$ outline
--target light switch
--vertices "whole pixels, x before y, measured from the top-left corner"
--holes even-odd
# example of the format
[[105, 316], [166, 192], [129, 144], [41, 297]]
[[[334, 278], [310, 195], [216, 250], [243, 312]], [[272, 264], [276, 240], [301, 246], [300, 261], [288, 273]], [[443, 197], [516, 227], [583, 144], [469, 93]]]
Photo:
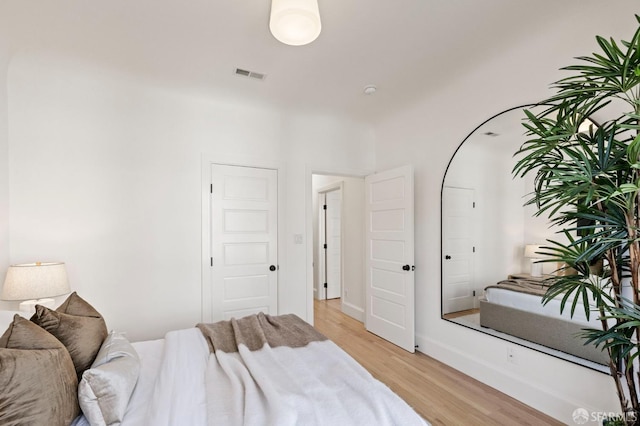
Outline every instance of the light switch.
[[303, 244], [303, 235], [301, 234], [294, 234], [294, 244]]

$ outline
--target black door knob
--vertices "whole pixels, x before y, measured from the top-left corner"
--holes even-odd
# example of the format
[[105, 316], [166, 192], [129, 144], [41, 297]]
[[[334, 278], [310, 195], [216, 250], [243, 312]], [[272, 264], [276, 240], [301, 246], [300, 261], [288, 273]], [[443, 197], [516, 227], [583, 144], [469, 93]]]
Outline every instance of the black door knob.
[[270, 271], [274, 271], [276, 270], [276, 266], [275, 265], [271, 265], [269, 268]]
[[446, 259], [448, 260], [452, 258], [451, 257], [450, 255], [446, 255], [445, 258]]
[[411, 269], [410, 265], [405, 265], [401, 268], [406, 271], [410, 271]]

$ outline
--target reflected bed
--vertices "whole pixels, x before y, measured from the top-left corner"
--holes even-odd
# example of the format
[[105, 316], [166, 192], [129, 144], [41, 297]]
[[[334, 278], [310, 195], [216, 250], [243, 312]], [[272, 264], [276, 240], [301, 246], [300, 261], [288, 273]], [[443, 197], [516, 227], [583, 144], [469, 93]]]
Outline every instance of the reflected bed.
[[585, 328], [599, 327], [598, 321], [592, 316], [588, 322], [583, 312], [578, 309], [572, 319], [567, 310], [560, 314], [560, 299], [555, 299], [544, 305], [540, 302], [547, 288], [538, 281], [522, 280], [505, 280], [486, 288], [484, 297], [480, 298], [480, 326], [498, 331], [554, 349], [601, 364], [608, 364], [608, 357], [606, 353], [592, 345], [583, 345], [584, 340], [576, 336]]

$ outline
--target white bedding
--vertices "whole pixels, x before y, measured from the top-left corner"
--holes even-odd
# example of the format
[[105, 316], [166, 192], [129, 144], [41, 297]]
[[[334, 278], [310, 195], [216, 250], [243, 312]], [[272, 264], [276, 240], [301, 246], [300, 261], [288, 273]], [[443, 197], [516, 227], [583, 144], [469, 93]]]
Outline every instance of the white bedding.
[[[360, 365], [331, 341], [313, 342], [302, 348], [280, 347], [266, 347], [257, 351], [250, 351], [241, 345], [236, 353], [210, 352], [209, 346], [198, 328], [168, 332], [163, 340], [132, 343], [141, 358], [141, 374], [124, 417], [123, 426], [153, 425], [198, 426], [221, 425], [397, 425], [428, 425], [406, 403], [383, 384], [375, 379]], [[88, 422], [82, 416], [74, 422], [74, 426], [87, 426]]]
[[593, 327], [600, 328], [601, 326], [597, 313], [592, 312], [588, 321], [581, 303], [577, 306], [573, 317], [571, 317], [571, 302], [568, 301], [562, 314], [560, 310], [561, 302], [561, 298], [557, 298], [550, 301], [546, 304], [541, 304], [541, 296], [493, 287], [489, 287], [485, 289], [485, 298], [492, 303], [525, 311], [549, 317], [558, 318], [575, 322]]
[[369, 425], [386, 426], [399, 425], [406, 426], [427, 424], [407, 404], [383, 384], [375, 379], [354, 360], [329, 340], [310, 343], [303, 348], [280, 347], [272, 348], [267, 345], [255, 352], [241, 346], [239, 352], [231, 353], [218, 352], [210, 357], [207, 373], [207, 393], [209, 397], [210, 425], [218, 424], [232, 426], [291, 425]]

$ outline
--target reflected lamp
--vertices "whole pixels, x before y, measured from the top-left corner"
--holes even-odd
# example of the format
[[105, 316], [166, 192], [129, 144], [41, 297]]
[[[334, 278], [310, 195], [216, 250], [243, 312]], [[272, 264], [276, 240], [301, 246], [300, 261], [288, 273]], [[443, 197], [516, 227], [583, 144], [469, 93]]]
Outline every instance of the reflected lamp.
[[531, 266], [530, 275], [533, 277], [541, 277], [543, 270], [543, 265], [538, 261], [547, 257], [540, 253], [542, 246], [540, 245], [529, 244], [525, 246], [525, 250], [524, 257], [529, 258], [531, 262]]

